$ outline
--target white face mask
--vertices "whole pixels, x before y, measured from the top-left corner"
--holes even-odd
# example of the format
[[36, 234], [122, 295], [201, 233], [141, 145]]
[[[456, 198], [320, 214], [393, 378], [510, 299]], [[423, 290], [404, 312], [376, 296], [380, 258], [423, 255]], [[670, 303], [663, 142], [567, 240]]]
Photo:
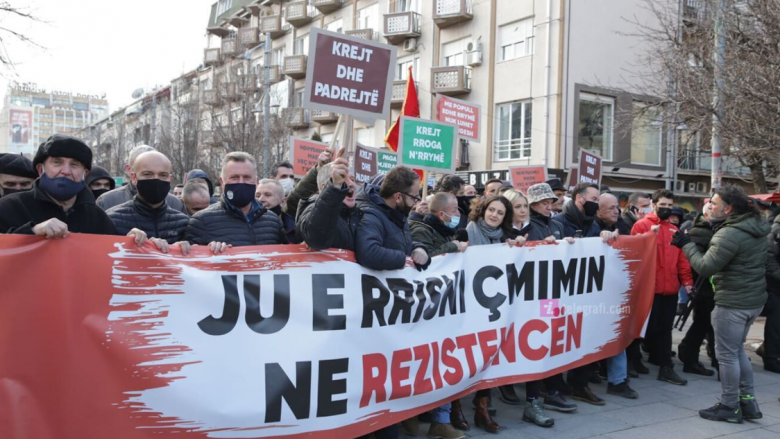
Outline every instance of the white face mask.
[[286, 179], [279, 180], [279, 182], [283, 188], [284, 190], [285, 196], [288, 196], [292, 191], [295, 185], [294, 179], [290, 178], [286, 178]]

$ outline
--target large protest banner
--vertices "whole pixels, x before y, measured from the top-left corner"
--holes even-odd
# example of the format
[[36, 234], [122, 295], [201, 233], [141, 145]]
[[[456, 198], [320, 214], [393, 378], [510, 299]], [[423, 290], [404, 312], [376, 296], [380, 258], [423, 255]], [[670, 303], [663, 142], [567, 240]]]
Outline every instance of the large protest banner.
[[537, 379], [612, 356], [625, 349], [639, 333], [652, 305], [655, 270], [655, 234], [621, 238], [610, 246], [595, 238], [522, 248], [497, 245], [470, 247], [466, 253], [435, 257], [427, 271], [419, 272], [410, 265], [403, 270], [379, 272], [361, 268], [347, 250], [311, 251], [302, 246], [235, 247], [216, 257], [200, 246], [185, 258], [173, 247], [171, 256], [158, 253], [150, 243], [140, 249], [128, 238], [71, 234], [65, 239], [50, 240], [27, 236], [0, 236], [0, 261], [3, 283], [0, 300], [0, 437], [14, 439], [95, 438], [132, 439], [174, 434], [178, 437], [253, 438], [304, 435], [328, 439], [357, 437], [484, 388]]

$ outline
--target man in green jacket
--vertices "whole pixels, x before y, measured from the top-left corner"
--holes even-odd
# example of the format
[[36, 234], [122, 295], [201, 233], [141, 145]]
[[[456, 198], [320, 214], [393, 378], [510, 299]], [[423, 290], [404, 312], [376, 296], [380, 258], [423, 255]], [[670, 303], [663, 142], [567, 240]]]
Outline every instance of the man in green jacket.
[[742, 189], [736, 186], [726, 186], [716, 191], [711, 201], [710, 212], [710, 222], [715, 233], [706, 252], [702, 252], [687, 234], [679, 232], [674, 236], [672, 243], [683, 250], [693, 269], [701, 276], [711, 279], [714, 289], [715, 306], [711, 318], [715, 336], [716, 356], [720, 364], [722, 394], [720, 402], [708, 409], [700, 410], [699, 414], [703, 419], [740, 423], [745, 419], [760, 419], [762, 415], [754, 396], [753, 375], [752, 367], [744, 349], [744, 344], [750, 327], [759, 315], [767, 299], [766, 269], [767, 239], [770, 227], [760, 219], [759, 214]]
[[438, 192], [429, 203], [429, 213], [420, 221], [410, 221], [410, 231], [413, 241], [423, 244], [431, 257], [447, 253], [453, 253], [465, 251], [469, 243], [455, 240], [455, 233], [460, 220], [457, 199], [453, 194], [446, 192]]

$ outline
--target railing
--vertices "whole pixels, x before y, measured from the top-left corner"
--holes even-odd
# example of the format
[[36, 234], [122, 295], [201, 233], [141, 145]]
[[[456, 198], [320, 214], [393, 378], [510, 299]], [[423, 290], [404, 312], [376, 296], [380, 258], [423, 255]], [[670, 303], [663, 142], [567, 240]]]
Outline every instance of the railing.
[[704, 19], [706, 16], [707, 10], [706, 5], [706, 1], [702, 0], [683, 0], [683, 18], [687, 20], [694, 21], [698, 21]]
[[339, 116], [335, 113], [327, 111], [319, 110], [311, 110], [311, 120], [318, 123], [323, 124], [333, 123], [337, 121]]
[[235, 55], [238, 51], [238, 47], [236, 38], [226, 38], [222, 40], [221, 49], [222, 47], [222, 54], [226, 56], [231, 56]]
[[310, 115], [307, 109], [296, 107], [290, 107], [282, 109], [282, 114], [283, 120], [286, 126], [293, 129], [306, 128], [310, 125]]
[[220, 62], [221, 50], [217, 48], [213, 49], [205, 49], [204, 54], [204, 64], [215, 64]]
[[263, 34], [270, 33], [272, 38], [277, 38], [285, 33], [290, 27], [289, 23], [282, 23], [282, 15], [272, 15], [270, 16], [266, 16], [261, 18], [260, 32]]
[[203, 95], [203, 104], [210, 105], [214, 106], [219, 105], [220, 99], [219, 101], [219, 96], [216, 89], [212, 89], [208, 90], [204, 90]]
[[384, 15], [384, 37], [392, 44], [396, 44], [406, 38], [419, 37], [421, 34], [421, 15], [415, 12], [398, 12], [396, 13], [389, 13]]
[[374, 40], [374, 29], [355, 29], [353, 30], [349, 30], [344, 33], [351, 36], [368, 40]]
[[313, 0], [313, 6], [323, 13], [326, 14], [340, 9], [346, 0]]
[[259, 44], [259, 27], [247, 27], [239, 29], [238, 34], [238, 39], [241, 46], [246, 48], [253, 47]]
[[284, 60], [284, 74], [292, 78], [297, 79], [305, 77], [306, 73], [307, 65], [307, 56], [303, 55], [287, 55]]
[[[704, 171], [708, 172], [712, 170], [712, 158], [710, 152], [702, 151], [692, 151], [689, 150], [681, 152], [678, 161], [678, 168], [682, 170], [699, 171]], [[736, 157], [724, 154], [721, 158], [721, 168], [724, 174], [740, 175], [747, 176], [752, 175], [749, 167], [743, 166]]]
[[307, 1], [297, 1], [286, 4], [285, 12], [285, 20], [293, 26], [298, 27], [310, 23], [315, 15], [317, 15], [317, 10]]
[[433, 19], [441, 29], [443, 28], [469, 20], [473, 19], [473, 13], [472, 0], [435, 0], [433, 16]]
[[456, 95], [470, 93], [471, 89], [471, 68], [464, 66], [449, 66], [445, 67], [436, 67], [431, 69], [432, 75], [432, 90], [437, 93], [448, 95]]
[[[391, 107], [395, 108], [400, 107], [403, 103], [405, 97], [407, 80], [397, 80], [393, 82], [391, 97]], [[415, 80], [415, 88], [417, 88], [417, 83]]]
[[499, 140], [495, 142], [495, 160], [514, 160], [530, 158], [531, 156], [531, 138], [525, 139], [517, 139]]

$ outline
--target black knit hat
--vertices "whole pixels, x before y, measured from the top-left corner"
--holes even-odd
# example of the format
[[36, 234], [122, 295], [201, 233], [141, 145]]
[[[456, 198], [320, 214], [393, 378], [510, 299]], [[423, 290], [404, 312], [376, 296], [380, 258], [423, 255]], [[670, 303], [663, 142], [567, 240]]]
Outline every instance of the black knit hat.
[[92, 168], [92, 159], [93, 155], [91, 149], [81, 140], [75, 137], [61, 134], [55, 134], [48, 138], [46, 142], [41, 145], [38, 150], [33, 161], [33, 167], [36, 168], [38, 164], [42, 164], [48, 157], [62, 157], [71, 158], [77, 160], [88, 170]]
[[38, 175], [31, 161], [22, 155], [10, 154], [2, 154], [0, 157], [0, 174], [36, 179]]
[[101, 167], [97, 166], [93, 166], [90, 171], [85, 180], [87, 185], [88, 186], [95, 181], [101, 179], [105, 179], [109, 180], [109, 186], [111, 190], [115, 189], [116, 183], [107, 170]]

